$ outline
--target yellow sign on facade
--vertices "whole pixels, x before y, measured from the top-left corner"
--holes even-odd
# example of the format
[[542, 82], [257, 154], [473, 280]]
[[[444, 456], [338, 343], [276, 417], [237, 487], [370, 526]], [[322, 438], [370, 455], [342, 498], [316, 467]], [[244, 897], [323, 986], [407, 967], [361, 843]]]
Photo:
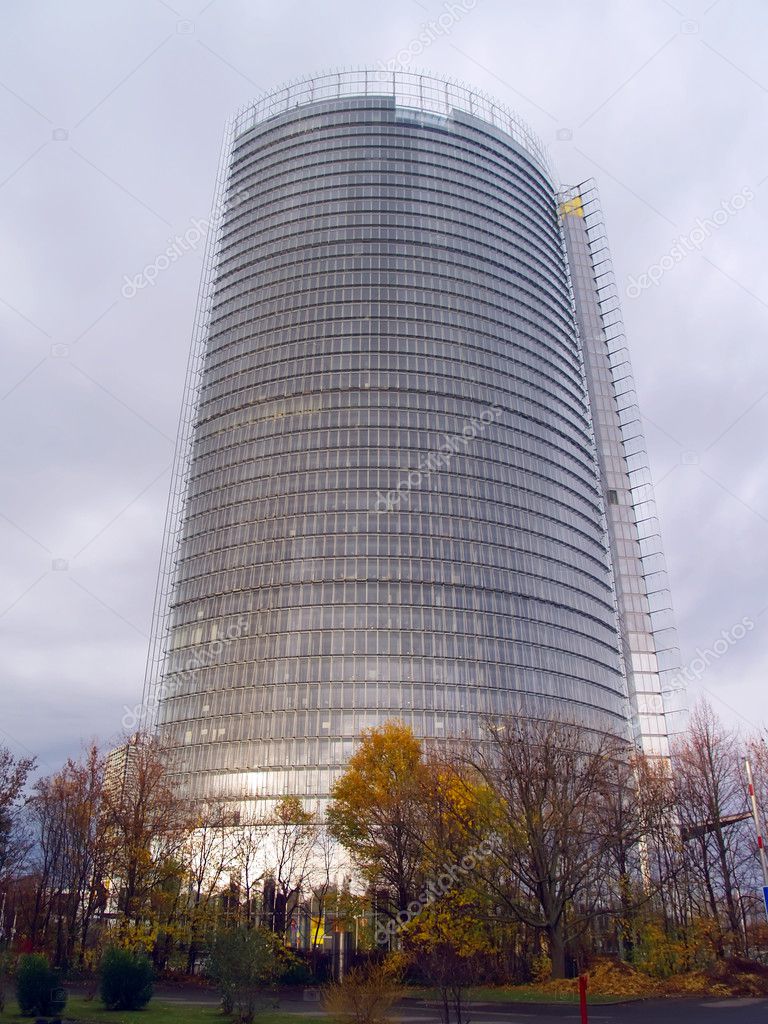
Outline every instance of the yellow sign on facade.
[[569, 214], [581, 217], [585, 216], [581, 196], [577, 196], [560, 204], [560, 213], [562, 217]]

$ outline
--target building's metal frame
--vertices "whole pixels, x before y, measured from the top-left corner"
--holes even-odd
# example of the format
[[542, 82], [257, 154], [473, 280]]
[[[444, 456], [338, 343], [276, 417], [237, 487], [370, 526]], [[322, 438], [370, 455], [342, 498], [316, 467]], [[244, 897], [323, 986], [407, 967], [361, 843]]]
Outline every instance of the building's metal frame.
[[[684, 694], [679, 687], [680, 652], [643, 427], [602, 209], [596, 184], [591, 179], [561, 192], [561, 210], [569, 265], [574, 286], [575, 303], [604, 490], [604, 503], [617, 595], [619, 621], [636, 743], [650, 755], [668, 756], [670, 738], [682, 732], [685, 722]], [[621, 509], [630, 506], [633, 529], [632, 551], [622, 550]], [[575, 272], [587, 264], [589, 280]], [[642, 610], [631, 608], [633, 597], [641, 600]], [[645, 627], [636, 629], [637, 615], [645, 619]], [[609, 370], [609, 381], [600, 376], [601, 368]]]
[[175, 568], [183, 522], [184, 500], [187, 487], [194, 428], [197, 413], [201, 380], [213, 300], [235, 130], [233, 118], [226, 127], [222, 143], [208, 228], [179, 418], [163, 532], [163, 538], [157, 577], [148, 653], [146, 663], [139, 726], [142, 731], [150, 731], [154, 724], [158, 701], [164, 695], [163, 670], [172, 616], [171, 600], [175, 581]]

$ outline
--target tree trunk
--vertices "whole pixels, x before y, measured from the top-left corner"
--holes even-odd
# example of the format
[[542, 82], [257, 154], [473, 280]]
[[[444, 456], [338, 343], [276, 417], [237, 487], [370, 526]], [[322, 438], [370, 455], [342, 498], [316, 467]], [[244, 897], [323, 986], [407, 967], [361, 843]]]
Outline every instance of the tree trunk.
[[715, 829], [716, 844], [724, 886], [728, 922], [733, 942], [738, 950], [742, 950], [743, 944], [740, 929], [740, 922], [733, 895], [733, 888], [734, 882], [728, 861], [728, 856], [725, 842], [721, 826]]
[[562, 924], [552, 925], [547, 927], [547, 936], [549, 941], [550, 953], [550, 957], [552, 964], [552, 971], [551, 975], [552, 979], [560, 979], [565, 978], [565, 944], [563, 935]]
[[450, 1007], [449, 988], [445, 986], [440, 987], [441, 1006], [440, 1010], [441, 1018], [441, 1024], [450, 1024]]
[[464, 1015], [463, 988], [460, 986], [455, 986], [453, 990], [453, 1002], [455, 1014], [455, 1024], [469, 1024]]
[[715, 942], [715, 950], [719, 958], [723, 958], [725, 954], [724, 949], [722, 927], [717, 899], [712, 882], [709, 865], [708, 851], [706, 845], [706, 841], [702, 837], [701, 844], [701, 862], [704, 881], [710, 906], [717, 931]]

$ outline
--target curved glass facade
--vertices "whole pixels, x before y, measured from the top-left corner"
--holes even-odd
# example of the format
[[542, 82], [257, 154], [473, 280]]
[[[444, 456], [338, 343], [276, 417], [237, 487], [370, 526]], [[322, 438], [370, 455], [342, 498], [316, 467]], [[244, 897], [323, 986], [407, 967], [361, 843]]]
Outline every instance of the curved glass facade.
[[554, 185], [537, 150], [473, 113], [453, 108], [444, 115], [376, 94], [309, 100], [259, 121], [240, 120], [231, 146], [223, 218], [186, 478], [181, 530], [175, 565], [159, 725], [187, 787], [200, 798], [325, 797], [361, 729], [397, 716], [425, 738], [478, 733], [483, 716], [501, 714], [572, 717], [593, 728], [626, 736], [628, 709], [594, 440]]

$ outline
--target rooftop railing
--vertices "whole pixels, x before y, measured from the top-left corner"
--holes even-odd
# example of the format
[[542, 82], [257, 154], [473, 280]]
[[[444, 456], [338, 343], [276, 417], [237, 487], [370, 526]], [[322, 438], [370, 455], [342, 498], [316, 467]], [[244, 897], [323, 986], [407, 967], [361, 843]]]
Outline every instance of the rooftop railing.
[[542, 141], [520, 117], [485, 93], [455, 81], [413, 71], [397, 70], [359, 69], [323, 74], [297, 80], [268, 92], [239, 111], [234, 118], [234, 132], [236, 136], [270, 119], [299, 107], [325, 101], [356, 97], [392, 97], [398, 107], [449, 118], [456, 110], [478, 118], [508, 135], [539, 162], [554, 179], [551, 159]]

